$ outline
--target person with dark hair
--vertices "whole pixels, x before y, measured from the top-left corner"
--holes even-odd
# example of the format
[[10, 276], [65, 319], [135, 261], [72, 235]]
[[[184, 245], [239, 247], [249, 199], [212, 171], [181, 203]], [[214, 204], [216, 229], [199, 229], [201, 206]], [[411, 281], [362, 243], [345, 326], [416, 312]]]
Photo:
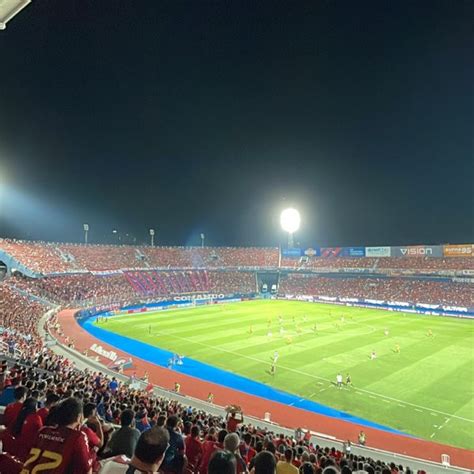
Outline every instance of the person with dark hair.
[[172, 415], [167, 418], [166, 424], [166, 428], [169, 434], [169, 444], [170, 446], [166, 453], [162, 466], [163, 470], [168, 473], [180, 473], [182, 470], [186, 462], [184, 441], [177, 425], [181, 422], [176, 415]]
[[109, 459], [103, 462], [103, 466], [99, 472], [101, 474], [120, 474], [153, 473], [158, 472], [163, 461], [166, 452], [169, 447], [169, 433], [165, 428], [154, 427], [141, 434], [136, 445], [134, 453], [131, 460], [124, 460], [122, 455], [115, 458]]
[[202, 444], [199, 438], [200, 429], [196, 424], [191, 427], [190, 433], [185, 439], [185, 453], [188, 460], [188, 466], [193, 469], [197, 469], [201, 460], [203, 452]]
[[262, 451], [256, 455], [253, 459], [253, 467], [251, 471], [250, 470], [251, 474], [276, 474], [276, 461], [275, 456], [271, 453], [267, 451]]
[[203, 454], [202, 459], [200, 465], [200, 471], [199, 469], [200, 474], [207, 474], [207, 472], [209, 461], [213, 453], [217, 450], [224, 450], [224, 439], [228, 433], [224, 428], [218, 432], [217, 441], [213, 439], [206, 440], [203, 445]]
[[58, 426], [44, 426], [38, 433], [25, 464], [22, 473], [27, 474], [46, 470], [44, 466], [48, 466], [49, 472], [67, 472], [71, 474], [90, 474], [92, 462], [89, 455], [89, 449], [86, 435], [80, 429], [83, 417], [83, 410], [81, 402], [74, 398], [67, 398], [58, 405], [54, 411], [54, 419]]
[[4, 414], [3, 424], [9, 428], [15, 421], [22, 408], [24, 402], [26, 398], [27, 392], [27, 388], [23, 386], [16, 386], [13, 391], [13, 396], [15, 401], [7, 405], [5, 409]]
[[113, 433], [108, 446], [111, 454], [115, 456], [123, 454], [130, 458], [131, 458], [133, 454], [141, 432], [134, 427], [134, 412], [129, 409], [122, 411], [120, 416], [121, 428]]
[[81, 431], [85, 433], [88, 440], [89, 450], [92, 461], [92, 465], [94, 472], [98, 470], [99, 467], [97, 459], [97, 453], [102, 447], [104, 443], [104, 435], [101, 422], [97, 416], [96, 404], [89, 402], [83, 405], [83, 411], [84, 423], [81, 427]]
[[46, 421], [50, 411], [60, 400], [60, 397], [54, 392], [51, 391], [47, 393], [45, 402], [44, 407], [43, 407], [38, 410], [38, 414], [41, 418], [43, 422], [43, 425], [46, 425]]
[[22, 407], [16, 419], [11, 428], [11, 433], [16, 439], [18, 450], [16, 453], [20, 460], [24, 460], [29, 452], [38, 432], [43, 425], [42, 419], [37, 413], [37, 409], [38, 401], [33, 398], [27, 398], [24, 402]]
[[[299, 472], [300, 470], [300, 474], [314, 474], [315, 472], [313, 465], [309, 462], [304, 462], [300, 467]], [[350, 473], [350, 470], [349, 471]]]
[[230, 451], [219, 450], [214, 452], [210, 459], [208, 467], [208, 474], [236, 474], [236, 462], [235, 457]]

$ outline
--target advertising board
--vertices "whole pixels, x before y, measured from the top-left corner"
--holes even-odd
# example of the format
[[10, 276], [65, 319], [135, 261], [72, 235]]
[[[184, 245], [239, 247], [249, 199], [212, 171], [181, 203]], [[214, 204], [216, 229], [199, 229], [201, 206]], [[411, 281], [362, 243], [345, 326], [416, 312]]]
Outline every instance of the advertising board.
[[325, 247], [321, 248], [321, 256], [324, 257], [338, 257], [342, 256], [343, 248], [341, 247]]
[[289, 248], [285, 249], [282, 249], [282, 257], [287, 258], [300, 258], [302, 255], [302, 249], [298, 248]]
[[321, 249], [317, 247], [312, 248], [312, 247], [309, 248], [305, 250], [304, 251], [304, 255], [309, 257], [313, 257], [320, 256], [321, 254]]
[[420, 245], [418, 246], [401, 246], [391, 247], [390, 251], [392, 257], [443, 257], [443, 247], [439, 245], [428, 246]]
[[365, 247], [344, 247], [343, 250], [342, 255], [346, 257], [365, 257], [366, 255], [365, 251]]
[[380, 246], [378, 247], [366, 247], [365, 250], [365, 256], [368, 257], [390, 257], [391, 255], [391, 248], [386, 246]]
[[474, 253], [473, 249], [474, 245], [472, 244], [461, 244], [457, 245], [443, 245], [443, 255], [446, 257], [471, 257]]

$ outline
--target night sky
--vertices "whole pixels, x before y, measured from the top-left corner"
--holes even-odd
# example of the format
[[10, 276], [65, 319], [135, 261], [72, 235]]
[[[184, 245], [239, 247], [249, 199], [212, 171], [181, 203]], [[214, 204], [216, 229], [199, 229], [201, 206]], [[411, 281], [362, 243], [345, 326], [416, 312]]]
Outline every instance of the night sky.
[[302, 227], [295, 238], [303, 246], [340, 245], [382, 245], [474, 242], [473, 165], [474, 2], [469, 0], [371, 1], [314, 0], [310, 1], [164, 0], [36, 0], [0, 31], [0, 236], [61, 241], [81, 241], [83, 222], [90, 223], [90, 242], [114, 242], [112, 228], [140, 243], [148, 241], [148, 228], [157, 229], [157, 242], [172, 245], [198, 244], [201, 231], [209, 245], [277, 245], [285, 237], [279, 227], [279, 210], [291, 204], [302, 212]]

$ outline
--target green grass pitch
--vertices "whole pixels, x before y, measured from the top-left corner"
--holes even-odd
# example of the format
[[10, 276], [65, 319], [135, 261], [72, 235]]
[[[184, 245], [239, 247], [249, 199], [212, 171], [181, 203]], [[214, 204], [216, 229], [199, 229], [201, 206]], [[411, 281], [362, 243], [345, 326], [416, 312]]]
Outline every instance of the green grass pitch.
[[[105, 329], [163, 348], [276, 387], [283, 390], [426, 439], [470, 449], [474, 449], [474, 321], [460, 319], [397, 313], [379, 310], [291, 301], [252, 301], [120, 316], [109, 319]], [[338, 372], [351, 375], [353, 386], [338, 390], [333, 383]], [[270, 375], [271, 358], [276, 349], [279, 353], [276, 374]], [[279, 315], [283, 317], [284, 334], [280, 335]], [[378, 357], [374, 360], [369, 359], [373, 349]], [[401, 353], [394, 351], [398, 343]], [[433, 333], [432, 337], [427, 335], [429, 328]]]

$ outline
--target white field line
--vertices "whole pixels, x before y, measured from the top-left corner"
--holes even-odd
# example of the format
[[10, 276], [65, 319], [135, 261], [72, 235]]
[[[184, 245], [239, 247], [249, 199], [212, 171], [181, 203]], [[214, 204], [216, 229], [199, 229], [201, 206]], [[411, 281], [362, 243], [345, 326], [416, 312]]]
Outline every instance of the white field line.
[[[428, 407], [401, 400], [374, 392], [361, 388], [357, 388], [358, 391], [366, 393], [373, 398], [378, 397], [392, 401], [402, 403], [409, 406], [414, 407], [416, 411], [420, 411], [424, 410], [440, 414], [450, 418], [455, 418], [470, 423], [474, 423], [474, 420], [451, 414]], [[263, 364], [269, 365], [268, 361], [243, 354], [238, 352], [216, 347], [205, 343], [196, 341], [190, 338], [182, 337], [163, 331], [158, 333], [179, 339], [219, 351], [227, 353]], [[321, 380], [329, 383], [333, 383], [330, 379], [312, 374], [296, 369], [279, 365], [280, 368], [298, 374], [315, 379]]]
[[[440, 425], [433, 425], [438, 431], [442, 429], [450, 420], [452, 418], [446, 418], [444, 422]], [[431, 434], [430, 438], [433, 438], [437, 433], [437, 431], [435, 431]]]

